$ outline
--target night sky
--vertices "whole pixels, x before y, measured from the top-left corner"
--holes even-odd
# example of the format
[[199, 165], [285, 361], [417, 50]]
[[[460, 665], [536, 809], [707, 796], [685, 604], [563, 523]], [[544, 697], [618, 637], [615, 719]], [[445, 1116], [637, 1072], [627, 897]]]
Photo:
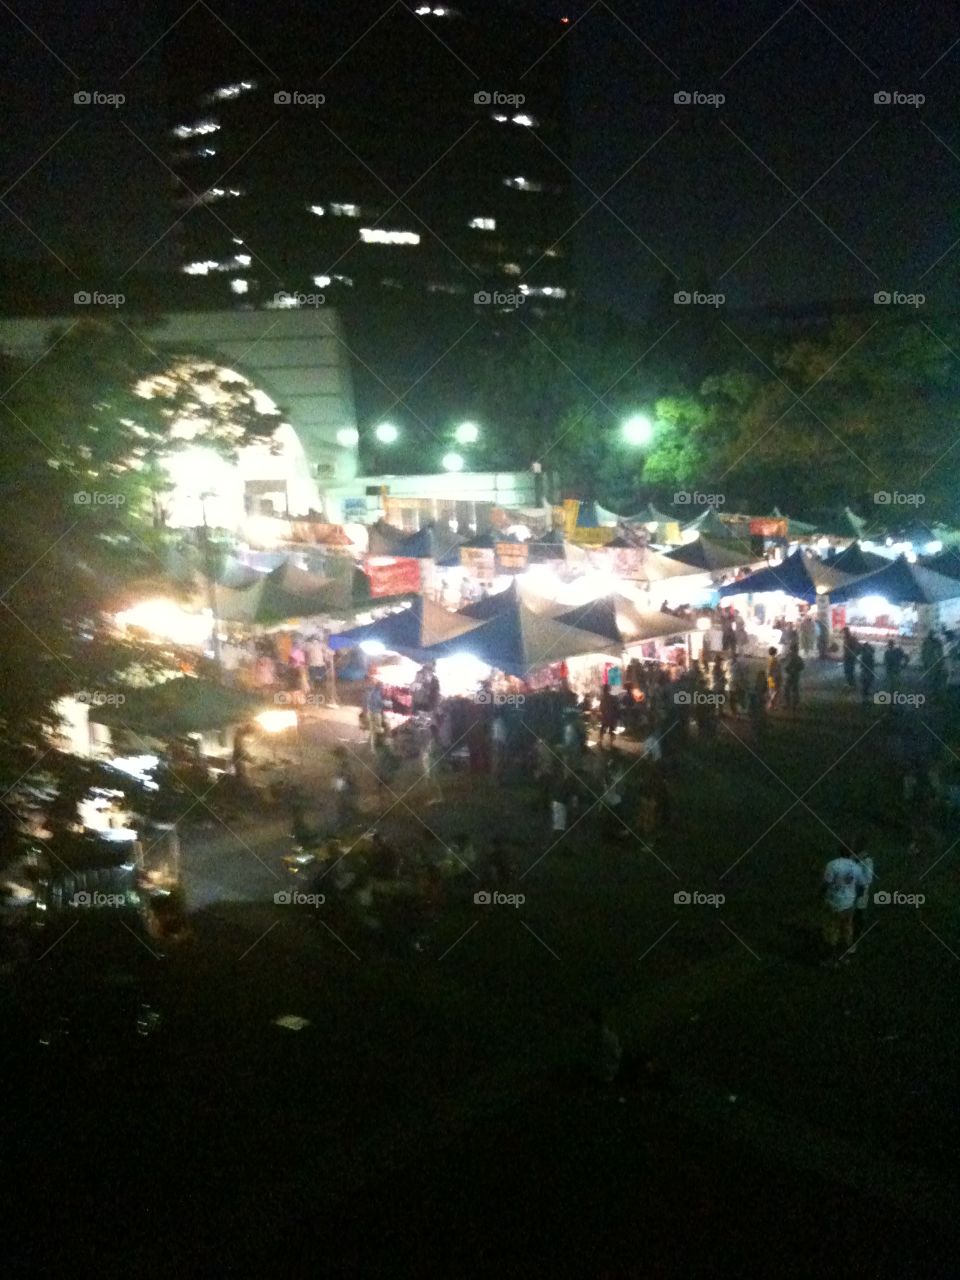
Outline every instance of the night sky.
[[[584, 297], [631, 312], [643, 304], [668, 271], [683, 288], [707, 279], [735, 306], [868, 297], [881, 288], [923, 293], [934, 304], [951, 304], [960, 260], [957, 210], [960, 193], [960, 134], [956, 109], [960, 79], [960, 14], [943, 5], [765, 3], [526, 4], [515, 7], [551, 15], [570, 50], [574, 156], [572, 186], [583, 220], [572, 230], [577, 276]], [[7, 209], [0, 205], [0, 254], [9, 259], [54, 254], [69, 266], [102, 254], [113, 266], [163, 267], [169, 260], [166, 171], [133, 134], [156, 146], [163, 124], [158, 48], [148, 49], [163, 33], [162, 9], [107, 0], [81, 7], [18, 0], [0, 8], [0, 78], [5, 122], [0, 170]], [[76, 89], [127, 93], [124, 108], [74, 106]], [[726, 96], [723, 106], [674, 104], [680, 90]], [[877, 91], [925, 95], [923, 105], [874, 104]]]

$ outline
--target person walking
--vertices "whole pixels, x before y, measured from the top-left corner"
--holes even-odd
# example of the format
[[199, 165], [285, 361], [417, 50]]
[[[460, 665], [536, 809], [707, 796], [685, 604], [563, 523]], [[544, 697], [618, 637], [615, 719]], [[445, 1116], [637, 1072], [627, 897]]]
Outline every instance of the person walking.
[[785, 684], [784, 682], [785, 704], [787, 709], [795, 711], [799, 708], [799, 688], [800, 676], [806, 665], [800, 654], [797, 642], [794, 641], [784, 665]]
[[868, 704], [871, 698], [875, 683], [875, 653], [873, 645], [867, 640], [860, 647], [859, 653], [860, 671], [861, 698], [864, 705]]
[[768, 694], [768, 709], [773, 709], [779, 704], [782, 682], [782, 666], [776, 647], [771, 646], [768, 650], [768, 654], [766, 670]]
[[808, 612], [801, 620], [799, 630], [799, 646], [804, 659], [808, 659], [813, 652], [816, 644], [816, 621], [813, 614]]
[[823, 938], [827, 953], [822, 963], [832, 967], [849, 961], [849, 953], [854, 940], [854, 916], [858, 897], [867, 884], [865, 871], [858, 860], [844, 848], [839, 855], [829, 861], [825, 867], [822, 884]]
[[903, 649], [891, 638], [887, 642], [883, 655], [883, 662], [886, 690], [889, 695], [889, 706], [893, 707], [895, 697], [900, 692], [901, 675], [910, 658]]
[[850, 691], [856, 688], [856, 674], [859, 650], [860, 646], [850, 630], [849, 626], [844, 626], [842, 634], [842, 654], [844, 677]]

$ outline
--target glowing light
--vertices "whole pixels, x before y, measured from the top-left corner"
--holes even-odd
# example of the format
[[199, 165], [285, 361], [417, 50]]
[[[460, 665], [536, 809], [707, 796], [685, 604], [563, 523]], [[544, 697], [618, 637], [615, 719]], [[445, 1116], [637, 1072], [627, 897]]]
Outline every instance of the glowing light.
[[501, 123], [508, 122], [508, 117], [503, 114], [494, 114], [492, 117], [495, 122]]
[[308, 207], [310, 212], [317, 216], [325, 216], [326, 211], [324, 205], [312, 205]]
[[640, 446], [648, 445], [651, 440], [653, 433], [653, 425], [651, 421], [646, 415], [636, 414], [627, 419], [622, 426], [622, 433], [625, 440], [629, 445]]
[[943, 548], [943, 543], [939, 540], [934, 540], [926, 544], [924, 548], [924, 555], [934, 555], [940, 552]]
[[298, 722], [297, 712], [293, 710], [269, 710], [258, 713], [255, 717], [256, 723], [266, 732], [270, 734], [279, 733], [296, 727]]
[[378, 425], [375, 430], [375, 437], [382, 443], [388, 444], [393, 443], [399, 438], [399, 430], [394, 424], [387, 422], [383, 422]]
[[248, 266], [251, 264], [252, 260], [251, 256], [247, 254], [235, 254], [235, 260], [236, 264], [242, 266]]
[[455, 437], [458, 443], [462, 445], [474, 444], [478, 441], [480, 432], [477, 424], [472, 422], [464, 422], [457, 427], [455, 433]]
[[239, 294], [246, 294], [249, 289], [249, 283], [247, 280], [240, 278], [231, 279], [231, 288], [234, 293]]
[[360, 239], [365, 243], [373, 243], [407, 245], [419, 245], [421, 237], [418, 233], [406, 231], [390, 230], [385, 230], [377, 228], [360, 228]]
[[868, 595], [863, 597], [859, 600], [859, 604], [864, 613], [868, 616], [877, 616], [887, 612], [890, 608], [890, 602], [886, 598], [879, 595]]
[[382, 642], [374, 640], [367, 640], [361, 642], [358, 646], [363, 653], [369, 656], [381, 656], [387, 652], [387, 648]]
[[188, 646], [203, 646], [209, 641], [211, 629], [210, 618], [203, 614], [188, 613], [174, 601], [159, 598], [142, 602], [116, 614], [114, 619], [118, 625], [125, 628], [134, 628], [148, 633], [153, 639], [170, 641]]
[[512, 119], [513, 123], [525, 127], [536, 127], [536, 122], [533, 117], [526, 114], [517, 114]]
[[702, 632], [709, 631], [712, 625], [711, 619], [706, 617], [700, 617], [697, 621], [697, 629]]
[[442, 696], [456, 696], [474, 691], [481, 682], [489, 676], [491, 668], [472, 654], [466, 653], [459, 653], [438, 659], [436, 663], [436, 672]]
[[494, 231], [496, 228], [496, 219], [492, 217], [483, 217], [480, 216], [470, 219], [468, 226], [472, 229]]
[[331, 276], [327, 275], [319, 275], [311, 277], [313, 284], [321, 288], [327, 287], [331, 284], [332, 280]]
[[349, 448], [356, 447], [359, 442], [359, 433], [356, 428], [345, 427], [347, 428], [340, 428], [337, 432], [337, 441], [341, 446]]
[[504, 185], [518, 190], [532, 192], [540, 192], [544, 189], [542, 183], [528, 179], [522, 176], [510, 178], [504, 178]]
[[193, 275], [207, 275], [211, 270], [215, 270], [219, 267], [219, 263], [214, 260], [205, 260], [192, 262], [184, 265], [182, 269], [184, 274]]
[[445, 455], [442, 460], [442, 466], [447, 471], [454, 472], [458, 472], [464, 469], [465, 463], [464, 458], [458, 453], [453, 452]]
[[355, 218], [359, 218], [361, 214], [360, 206], [352, 203], [332, 203], [330, 206], [331, 213], [335, 216], [342, 216]]
[[[519, 263], [511, 262], [500, 263], [500, 268], [503, 274], [514, 276], [520, 275], [523, 269]], [[520, 292], [524, 293], [528, 291], [527, 286], [520, 286]]]
[[210, 120], [203, 120], [194, 125], [182, 125], [175, 128], [173, 132], [176, 137], [183, 139], [206, 134], [220, 130], [220, 125], [216, 121]]

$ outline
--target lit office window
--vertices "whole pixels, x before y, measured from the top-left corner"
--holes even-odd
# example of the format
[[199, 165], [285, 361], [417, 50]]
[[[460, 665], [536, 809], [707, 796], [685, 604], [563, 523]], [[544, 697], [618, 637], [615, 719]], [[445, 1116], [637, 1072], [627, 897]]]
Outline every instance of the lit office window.
[[494, 231], [496, 228], [496, 222], [495, 218], [489, 217], [474, 217], [469, 222], [469, 228], [487, 231]]
[[365, 243], [370, 243], [404, 245], [419, 245], [421, 236], [417, 233], [407, 231], [385, 230], [374, 228], [360, 228], [360, 238]]

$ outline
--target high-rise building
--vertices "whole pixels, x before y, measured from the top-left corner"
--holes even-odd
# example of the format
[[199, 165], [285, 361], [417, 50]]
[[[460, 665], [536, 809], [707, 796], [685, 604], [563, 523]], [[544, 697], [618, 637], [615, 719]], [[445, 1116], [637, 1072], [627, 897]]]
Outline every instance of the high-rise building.
[[456, 5], [383, 0], [276, 0], [267, 7], [247, 0], [226, 0], [214, 9], [198, 4], [163, 38], [170, 98], [169, 158], [176, 175], [178, 269], [191, 278], [204, 305], [287, 306], [332, 303], [349, 317], [386, 298], [407, 301], [423, 321], [483, 307], [491, 314], [523, 300], [525, 316], [564, 306], [571, 294], [565, 234], [571, 227], [564, 20], [542, 18], [494, 0], [457, 0]]

